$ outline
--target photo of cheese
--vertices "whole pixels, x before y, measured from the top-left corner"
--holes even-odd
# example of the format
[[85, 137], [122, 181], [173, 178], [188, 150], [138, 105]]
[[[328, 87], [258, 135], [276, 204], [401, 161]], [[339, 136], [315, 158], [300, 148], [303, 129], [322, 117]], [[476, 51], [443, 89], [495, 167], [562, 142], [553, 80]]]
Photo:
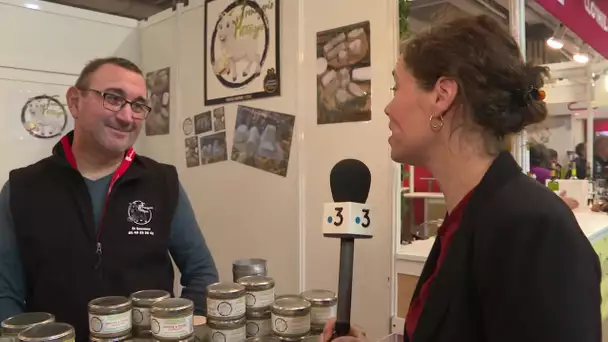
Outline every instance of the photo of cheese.
[[318, 104], [317, 123], [322, 124], [366, 121], [371, 120], [371, 70], [370, 47], [370, 26], [368, 21], [317, 33], [317, 59], [316, 63], [317, 75], [317, 98]]

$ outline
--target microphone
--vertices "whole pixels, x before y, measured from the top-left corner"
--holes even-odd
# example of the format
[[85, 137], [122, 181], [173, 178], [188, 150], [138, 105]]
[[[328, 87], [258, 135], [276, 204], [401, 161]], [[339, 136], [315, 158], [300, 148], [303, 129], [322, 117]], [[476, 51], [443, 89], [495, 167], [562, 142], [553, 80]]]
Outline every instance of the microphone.
[[344, 159], [336, 164], [331, 170], [330, 179], [330, 185], [334, 203], [324, 203], [323, 236], [340, 239], [340, 257], [337, 317], [335, 328], [332, 339], [341, 336], [346, 336], [350, 330], [354, 250], [354, 239], [361, 238], [373, 238], [372, 219], [372, 212], [371, 207], [365, 204], [369, 193], [371, 182], [371, 174], [369, 168], [361, 161], [354, 159]]

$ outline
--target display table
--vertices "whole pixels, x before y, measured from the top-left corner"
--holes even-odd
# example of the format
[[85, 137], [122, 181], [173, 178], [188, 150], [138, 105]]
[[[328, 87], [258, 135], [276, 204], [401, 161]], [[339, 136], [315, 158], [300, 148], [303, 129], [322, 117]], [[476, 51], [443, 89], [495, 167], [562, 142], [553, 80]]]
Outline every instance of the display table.
[[[425, 262], [432, 247], [435, 237], [425, 240], [419, 240], [407, 245], [400, 245], [395, 256], [395, 274], [397, 281], [396, 297], [398, 313], [397, 317], [393, 318], [394, 333], [402, 330], [403, 314], [409, 305], [409, 301], [413, 293], [415, 283], [420, 275]], [[605, 298], [602, 303], [602, 319], [605, 320], [608, 316], [608, 283], [605, 279], [608, 272], [608, 214], [593, 212], [586, 208], [574, 209], [574, 213], [581, 228], [592, 244], [599, 257], [601, 263], [603, 276], [601, 287], [602, 298]], [[406, 305], [406, 308], [399, 307]]]

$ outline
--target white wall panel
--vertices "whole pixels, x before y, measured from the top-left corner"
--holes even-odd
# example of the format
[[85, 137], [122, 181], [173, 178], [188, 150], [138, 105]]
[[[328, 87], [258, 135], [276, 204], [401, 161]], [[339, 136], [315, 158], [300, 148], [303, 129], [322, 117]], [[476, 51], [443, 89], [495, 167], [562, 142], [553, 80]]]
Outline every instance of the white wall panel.
[[[306, 286], [336, 289], [338, 280], [339, 250], [339, 241], [325, 238], [319, 233], [322, 217], [322, 203], [332, 201], [329, 185], [329, 173], [334, 164], [344, 158], [357, 158], [367, 164], [373, 175], [368, 203], [375, 205], [375, 234], [374, 239], [355, 241], [355, 262], [352, 321], [364, 327], [372, 341], [389, 333], [391, 260], [393, 253], [391, 242], [393, 225], [394, 166], [389, 156], [388, 131], [388, 119], [383, 111], [391, 98], [390, 88], [394, 85], [391, 73], [396, 57], [396, 47], [395, 6], [387, 1], [375, 1], [373, 7], [368, 0], [306, 0], [302, 2], [303, 33], [301, 74], [299, 95], [301, 103], [298, 113], [303, 116], [304, 146], [306, 163], [300, 166], [306, 180], [305, 210], [307, 227], [306, 232]], [[318, 125], [316, 121], [316, 32], [360, 22], [370, 20], [371, 39], [372, 97], [372, 118], [370, 122]]]
[[94, 58], [115, 55], [129, 58], [135, 61], [139, 60], [139, 47], [136, 27], [137, 21], [68, 7], [42, 1], [29, 1], [28, 3], [36, 4], [40, 9], [33, 9], [22, 6], [26, 1], [8, 0], [0, 0], [0, 22], [3, 28], [0, 32], [0, 42], [2, 42], [2, 53], [0, 53], [0, 66], [6, 67], [73, 74], [77, 74], [86, 62]]
[[[297, 136], [293, 140], [287, 177], [277, 176], [230, 160], [213, 164], [186, 169], [184, 138], [182, 123], [185, 118], [220, 106], [205, 108], [203, 103], [204, 57], [204, 1], [190, 1], [190, 5], [176, 12], [166, 11], [142, 23], [142, 45], [144, 70], [151, 71], [168, 66], [172, 66], [171, 109], [171, 134], [163, 136], [143, 137], [143, 151], [151, 157], [177, 166], [182, 184], [186, 187], [199, 223], [219, 269], [221, 280], [232, 281], [231, 262], [237, 258], [255, 257], [266, 258], [269, 262], [269, 272], [277, 281], [276, 293], [297, 293], [299, 277], [298, 258], [299, 253], [297, 195], [298, 165], [297, 153], [298, 149]], [[281, 58], [282, 96], [278, 97], [238, 103], [244, 105], [267, 109], [292, 115], [296, 114], [296, 78], [298, 55], [298, 42], [292, 38], [297, 36], [297, 1], [282, 1], [281, 6], [281, 21], [288, 24], [281, 28], [282, 53]], [[226, 128], [229, 156], [232, 146], [237, 104], [225, 105]], [[297, 117], [296, 126], [300, 124]]]

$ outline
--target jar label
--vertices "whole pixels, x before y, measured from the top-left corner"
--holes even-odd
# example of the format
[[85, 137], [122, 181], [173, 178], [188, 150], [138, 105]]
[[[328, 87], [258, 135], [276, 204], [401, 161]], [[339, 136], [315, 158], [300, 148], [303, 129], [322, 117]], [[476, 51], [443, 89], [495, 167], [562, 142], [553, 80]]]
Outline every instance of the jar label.
[[123, 313], [111, 315], [99, 315], [89, 314], [89, 325], [91, 333], [100, 334], [112, 334], [126, 331], [131, 329], [132, 321], [132, 315], [130, 310]]
[[152, 333], [155, 337], [168, 339], [188, 337], [193, 333], [193, 315], [189, 315], [185, 317], [173, 318], [165, 318], [151, 317], [151, 329]]
[[240, 297], [235, 299], [227, 299], [219, 300], [215, 299], [207, 298], [207, 310], [208, 316], [212, 317], [227, 318], [236, 318], [240, 317], [244, 315], [246, 311], [246, 300], [244, 295]]
[[259, 320], [248, 320], [246, 327], [247, 337], [251, 337], [266, 336], [270, 335], [272, 330], [271, 325], [271, 319], [263, 319]]
[[269, 289], [261, 291], [254, 291], [246, 293], [246, 306], [250, 308], [262, 308], [269, 307], [273, 303], [275, 299], [275, 295], [274, 288]]
[[246, 330], [245, 325], [236, 329], [229, 330], [225, 330], [211, 329], [210, 334], [211, 338], [211, 342], [242, 342], [246, 340]]
[[311, 307], [311, 324], [318, 325], [324, 325], [330, 318], [335, 318], [337, 314], [337, 305], [333, 305], [329, 307]]
[[148, 308], [133, 308], [132, 315], [133, 316], [132, 321], [134, 326], [145, 327], [149, 327], [150, 325], [150, 309]]
[[307, 334], [310, 330], [311, 325], [310, 318], [309, 314], [304, 316], [298, 317], [293, 317], [276, 315], [273, 313], [271, 318], [272, 320], [272, 331], [277, 334], [282, 335], [302, 335]]

